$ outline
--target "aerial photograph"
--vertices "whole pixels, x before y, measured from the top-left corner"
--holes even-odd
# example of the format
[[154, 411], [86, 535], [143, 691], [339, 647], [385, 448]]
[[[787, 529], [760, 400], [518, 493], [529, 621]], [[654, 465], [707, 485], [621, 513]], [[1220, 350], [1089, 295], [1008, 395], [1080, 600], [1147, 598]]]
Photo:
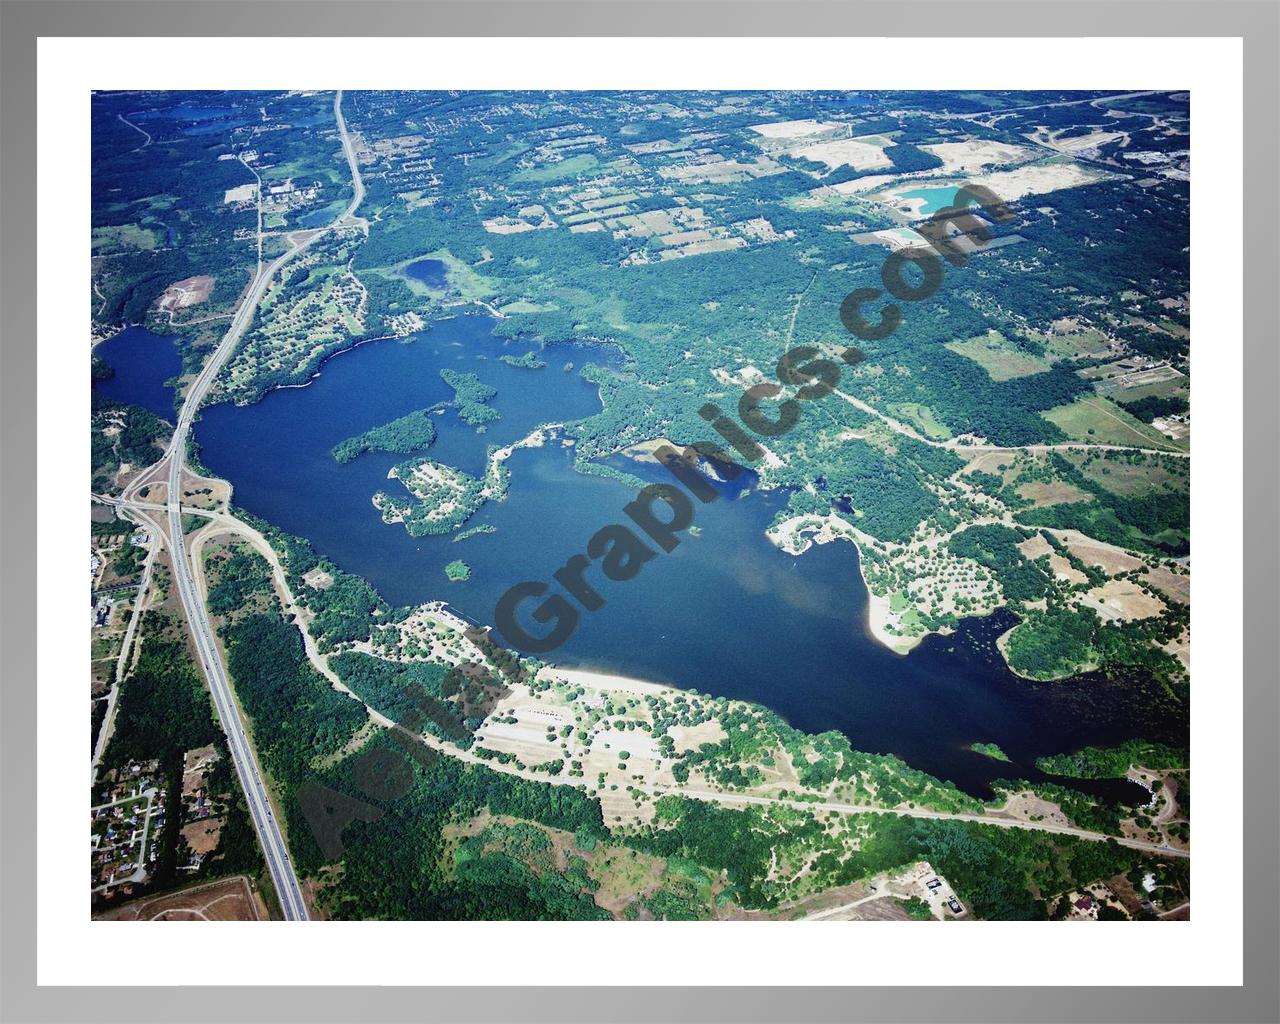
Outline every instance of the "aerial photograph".
[[98, 92], [91, 95], [90, 908], [95, 921], [279, 921], [1170, 921], [1190, 919], [1190, 93], [1160, 91], [334, 91]]

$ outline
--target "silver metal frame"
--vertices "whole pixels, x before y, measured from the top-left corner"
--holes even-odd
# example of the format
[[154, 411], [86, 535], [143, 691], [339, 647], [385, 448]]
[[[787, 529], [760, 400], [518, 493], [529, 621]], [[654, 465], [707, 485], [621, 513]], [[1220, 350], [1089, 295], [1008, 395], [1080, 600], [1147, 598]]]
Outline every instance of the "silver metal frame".
[[[220, 0], [149, 2], [138, 0], [0, 0], [0, 293], [4, 310], [0, 348], [0, 559], [0, 629], [4, 684], [0, 691], [0, 796], [4, 826], [0, 848], [0, 1020], [187, 1021], [501, 1020], [550, 1021], [814, 1020], [975, 1021], [1280, 1021], [1280, 820], [1280, 775], [1276, 624], [1280, 619], [1276, 517], [1280, 494], [1277, 310], [1277, 126], [1280, 122], [1280, 9], [1275, 0], [1023, 0], [1017, 3], [904, 0], [865, 3], [686, 0], [675, 3], [382, 0]], [[829, 36], [909, 38], [918, 34], [958, 36], [1219, 36], [1243, 38], [1245, 67], [1244, 458], [1244, 704], [1244, 986], [1228, 988], [839, 988], [613, 988], [587, 994], [574, 988], [383, 988], [362, 987], [38, 988], [35, 984], [35, 792], [30, 776], [35, 757], [35, 459], [36, 39], [42, 36], [715, 36], [802, 36], [818, 32]]]

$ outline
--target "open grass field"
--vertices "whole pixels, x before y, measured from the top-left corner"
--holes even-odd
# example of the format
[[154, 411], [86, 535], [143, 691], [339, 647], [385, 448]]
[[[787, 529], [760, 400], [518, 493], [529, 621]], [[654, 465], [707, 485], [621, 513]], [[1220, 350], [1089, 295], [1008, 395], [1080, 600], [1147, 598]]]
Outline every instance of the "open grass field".
[[524, 313], [528, 314], [550, 312], [557, 311], [560, 307], [552, 303], [540, 304], [521, 299], [500, 307], [499, 311], [507, 315]]
[[1018, 496], [1031, 502], [1033, 507], [1037, 508], [1089, 500], [1091, 496], [1069, 482], [1055, 480], [1048, 482], [1035, 481], [1019, 484], [1016, 489]]
[[897, 418], [907, 421], [919, 429], [925, 436], [935, 440], [947, 440], [953, 436], [952, 431], [938, 419], [933, 411], [929, 406], [916, 403], [897, 403], [889, 406], [889, 411]]
[[1085, 459], [1071, 452], [1068, 460], [1078, 466], [1085, 477], [1111, 492], [1123, 496], [1139, 496], [1152, 493], [1173, 493], [1185, 495], [1189, 488], [1189, 475], [1185, 467], [1159, 456], [1143, 458], [1107, 458]]
[[154, 250], [159, 243], [159, 237], [156, 232], [135, 224], [126, 224], [94, 228], [92, 234], [92, 254], [97, 255], [128, 250]]
[[946, 348], [979, 364], [988, 374], [991, 379], [998, 382], [1028, 376], [1049, 370], [1049, 363], [1040, 357], [1019, 347], [995, 330], [991, 330], [986, 335], [946, 343]]
[[1050, 354], [1061, 359], [1095, 359], [1108, 357], [1111, 353], [1109, 339], [1100, 331], [1091, 327], [1085, 327], [1070, 319], [1055, 321], [1052, 332], [1028, 331], [1028, 337], [1043, 345]]
[[417, 295], [427, 298], [440, 298], [441, 292], [405, 272], [410, 264], [424, 260], [436, 260], [444, 264], [444, 272], [448, 285], [448, 294], [464, 301], [476, 301], [493, 295], [495, 291], [494, 282], [478, 272], [469, 264], [455, 256], [445, 248], [413, 256], [392, 267], [377, 268], [360, 272], [376, 274], [385, 278], [396, 277]]
[[512, 177], [513, 182], [542, 182], [563, 180], [577, 177], [594, 169], [600, 163], [594, 154], [582, 153], [565, 159], [558, 162], [521, 170]]
[[1097, 380], [1095, 387], [1098, 393], [1120, 403], [1128, 403], [1149, 397], [1178, 397], [1189, 401], [1190, 389], [1188, 376], [1165, 363], [1149, 368], [1138, 368], [1125, 372], [1110, 374]]
[[1042, 415], [1057, 426], [1071, 439], [1102, 444], [1137, 446], [1168, 450], [1186, 450], [1183, 446], [1135, 418], [1113, 402], [1101, 397], [1090, 397], [1046, 411]]

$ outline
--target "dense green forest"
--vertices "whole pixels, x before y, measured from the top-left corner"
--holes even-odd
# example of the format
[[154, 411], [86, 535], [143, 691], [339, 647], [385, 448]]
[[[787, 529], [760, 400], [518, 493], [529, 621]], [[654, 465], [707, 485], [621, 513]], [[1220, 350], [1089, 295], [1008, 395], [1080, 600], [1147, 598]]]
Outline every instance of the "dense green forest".
[[1189, 764], [1187, 750], [1141, 740], [1131, 740], [1119, 746], [1112, 748], [1087, 747], [1073, 754], [1063, 754], [1037, 758], [1036, 767], [1049, 774], [1078, 778], [1123, 778], [1133, 765], [1155, 770], [1187, 768]]
[[474, 373], [445, 369], [440, 369], [440, 376], [455, 392], [454, 403], [458, 411], [459, 418], [469, 425], [479, 428], [499, 418], [499, 413], [487, 404], [497, 394], [496, 389], [482, 383]]
[[[1091, 502], [1062, 504], [1020, 512], [1017, 517], [1022, 522], [1061, 529], [1078, 529], [1092, 537], [1132, 549], [1177, 556], [1189, 553], [1190, 514], [1189, 485], [1184, 475], [1180, 485], [1174, 484], [1136, 494], [1119, 493], [1108, 488], [1061, 455], [1053, 452], [1050, 461], [1056, 477], [1092, 495], [1096, 500]], [[1107, 463], [1149, 465], [1152, 456], [1107, 453], [1101, 462], [1105, 473]]]
[[[376, 626], [393, 622], [393, 610], [364, 579], [341, 570], [328, 559], [317, 554], [309, 542], [285, 532], [243, 510], [236, 509], [236, 514], [257, 528], [268, 540], [279, 554], [292, 592], [313, 615], [310, 630], [323, 652], [331, 650], [334, 645], [368, 638]], [[303, 577], [314, 570], [327, 574], [333, 582], [325, 588], [311, 587]]]
[[118, 768], [129, 761], [180, 758], [185, 751], [211, 743], [214, 738], [214, 725], [210, 705], [184, 643], [154, 635], [146, 635], [141, 643], [136, 667], [125, 679], [120, 692], [116, 726], [104, 755], [104, 764]]
[[500, 361], [513, 367], [531, 369], [542, 369], [548, 364], [541, 359], [531, 350], [518, 357], [508, 354], [504, 354], [499, 357]]
[[1092, 608], [1051, 603], [1046, 610], [1031, 610], [1024, 613], [1023, 621], [1007, 636], [1006, 651], [1011, 668], [1032, 678], [1055, 679], [1091, 667], [1107, 670], [1136, 667], [1146, 670], [1155, 678], [1176, 685], [1179, 693], [1185, 689], [1185, 673], [1179, 661], [1159, 646], [1180, 634], [1188, 616], [1185, 607], [1177, 606], [1158, 617], [1131, 621], [1103, 621]]
[[1000, 581], [1006, 596], [1010, 601], [1020, 605], [1038, 600], [1045, 595], [1052, 577], [1045, 564], [1027, 558], [1017, 547], [1026, 537], [1007, 527], [999, 525], [984, 525], [965, 528], [950, 538], [947, 545], [956, 556], [971, 559], [992, 570]]
[[1011, 760], [998, 744], [989, 742], [974, 742], [970, 747], [971, 750], [984, 756], [997, 760], [1007, 762]]
[[311, 777], [310, 769], [313, 759], [322, 759], [339, 751], [367, 718], [362, 706], [335, 690], [308, 664], [299, 631], [275, 614], [253, 614], [219, 630], [227, 652], [228, 667], [239, 701], [253, 724], [258, 754], [286, 813], [290, 848], [300, 864], [314, 863], [317, 853], [314, 841], [298, 819], [297, 788]]
[[91, 401], [91, 464], [94, 490], [111, 491], [114, 487], [114, 476], [125, 463], [137, 470], [152, 465], [163, 455], [164, 447], [172, 432], [172, 425], [141, 406], [119, 403], [94, 394]]
[[218, 561], [214, 581], [208, 587], [206, 605], [211, 615], [228, 616], [245, 609], [253, 598], [272, 594], [271, 569], [264, 559], [242, 546], [236, 546], [223, 558]]
[[1155, 396], [1147, 396], [1124, 404], [1125, 410], [1144, 422], [1150, 423], [1157, 418], [1189, 413], [1189, 404], [1185, 399], [1178, 396], [1161, 397]]
[[330, 663], [346, 685], [371, 707], [395, 721], [404, 721], [413, 716], [423, 729], [465, 748], [471, 745], [472, 734], [459, 707], [446, 699], [443, 685], [448, 670], [442, 665], [418, 662], [393, 662], [354, 652], [334, 656]]
[[130, 762], [158, 761], [165, 788], [164, 826], [157, 840], [157, 856], [146, 891], [163, 891], [178, 883], [177, 869], [181, 847], [183, 756], [186, 751], [215, 742], [219, 735], [214, 723], [211, 704], [192, 663], [186, 644], [170, 637], [160, 621], [148, 615], [136, 666], [121, 685], [113, 732], [102, 759], [102, 769], [120, 769]]
[[[1034, 919], [1046, 916], [1045, 896], [1067, 889], [1078, 882], [1117, 874], [1143, 861], [1140, 854], [1112, 843], [1098, 843], [1015, 829], [999, 829], [970, 822], [920, 819], [888, 814], [858, 816], [853, 820], [862, 835], [858, 850], [842, 859], [833, 852], [819, 854], [812, 869], [822, 885], [842, 885], [925, 858], [949, 880], [963, 900], [985, 919]], [[665, 856], [678, 855], [727, 873], [733, 896], [747, 906], [776, 906], [769, 878], [772, 848], [780, 839], [787, 843], [801, 842], [823, 829], [817, 819], [805, 814], [783, 824], [762, 808], [728, 809], [674, 795], [659, 800], [658, 817], [661, 826], [628, 841]]]
[[436, 435], [431, 409], [422, 409], [411, 413], [347, 439], [335, 446], [332, 451], [333, 458], [340, 464], [345, 464], [367, 451], [384, 451], [405, 454], [428, 449], [434, 441]]

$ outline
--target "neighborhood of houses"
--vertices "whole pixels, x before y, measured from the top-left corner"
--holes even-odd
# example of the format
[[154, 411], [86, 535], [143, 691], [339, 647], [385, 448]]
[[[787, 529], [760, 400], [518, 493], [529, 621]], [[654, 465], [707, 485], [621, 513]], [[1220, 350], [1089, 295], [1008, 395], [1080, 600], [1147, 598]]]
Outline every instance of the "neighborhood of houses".
[[[168, 794], [165, 776], [157, 759], [143, 762], [129, 762], [122, 768], [106, 773], [97, 795], [103, 802], [91, 808], [91, 856], [93, 893], [106, 899], [134, 894], [139, 887], [149, 882], [156, 865], [165, 825]], [[215, 796], [210, 791], [209, 774], [221, 757], [213, 745], [189, 751], [184, 755], [181, 788], [181, 811], [175, 869], [179, 877], [194, 875], [217, 846], [226, 817], [226, 794]]]
[[117, 888], [125, 895], [131, 894], [134, 886], [145, 881], [157, 855], [155, 838], [164, 826], [164, 790], [158, 760], [143, 762], [131, 762], [115, 774], [114, 780], [107, 782], [106, 801], [91, 808], [91, 871], [93, 892], [100, 893]]

